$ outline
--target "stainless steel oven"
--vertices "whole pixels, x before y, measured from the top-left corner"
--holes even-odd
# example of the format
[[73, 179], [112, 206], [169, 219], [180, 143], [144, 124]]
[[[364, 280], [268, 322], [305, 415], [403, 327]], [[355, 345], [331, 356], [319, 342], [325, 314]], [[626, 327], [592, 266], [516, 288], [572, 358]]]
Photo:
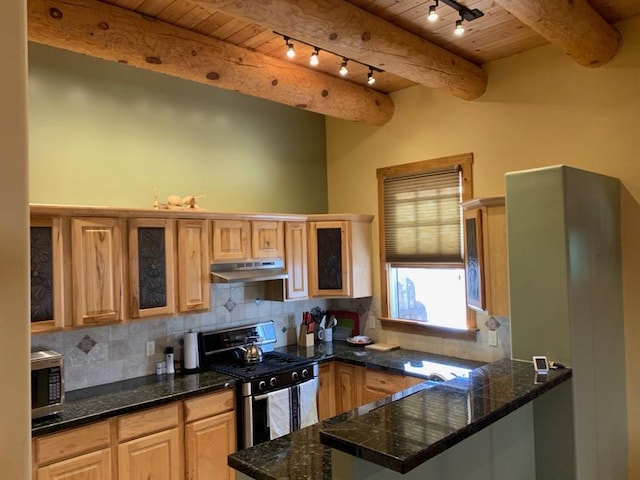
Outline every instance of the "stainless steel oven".
[[[282, 352], [272, 351], [276, 338], [272, 321], [259, 324], [210, 332], [200, 332], [198, 340], [200, 365], [237, 378], [237, 415], [238, 449], [247, 448], [317, 422], [317, 410], [316, 397], [318, 385], [318, 365], [314, 360]], [[246, 353], [254, 351], [257, 345], [260, 349], [260, 360], [256, 360], [256, 356], [247, 357]]]

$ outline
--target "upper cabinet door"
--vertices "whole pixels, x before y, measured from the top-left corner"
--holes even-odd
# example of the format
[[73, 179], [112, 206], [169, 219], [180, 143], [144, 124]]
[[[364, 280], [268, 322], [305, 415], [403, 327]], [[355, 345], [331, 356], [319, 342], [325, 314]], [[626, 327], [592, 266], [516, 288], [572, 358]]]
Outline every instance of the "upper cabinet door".
[[246, 260], [250, 258], [249, 242], [251, 226], [250, 220], [213, 220], [212, 250], [212, 262], [230, 262]]
[[308, 278], [307, 255], [307, 239], [306, 222], [287, 222], [285, 229], [285, 241], [286, 267], [288, 275], [286, 282], [286, 299], [303, 299], [308, 297]]
[[342, 221], [328, 221], [324, 222], [309, 222], [309, 252], [310, 290], [311, 296], [347, 296], [351, 295], [350, 280], [350, 252], [348, 244], [349, 234], [349, 223]]
[[184, 312], [199, 310], [205, 310], [210, 308], [210, 274], [208, 240], [208, 222], [204, 220], [178, 220], [178, 279], [179, 311]]
[[58, 329], [64, 327], [63, 260], [63, 247], [61, 217], [32, 217], [30, 225], [30, 256], [31, 278], [31, 332], [36, 333]]
[[134, 219], [129, 219], [130, 310], [132, 318], [138, 318], [175, 313], [175, 221], [170, 219]]
[[72, 266], [73, 288], [74, 325], [78, 326], [116, 322], [122, 320], [123, 293], [123, 251], [121, 222], [114, 218], [71, 218], [72, 244]]
[[280, 259], [284, 258], [284, 222], [280, 221], [252, 221], [252, 230], [251, 234], [252, 242], [252, 258], [257, 259]]

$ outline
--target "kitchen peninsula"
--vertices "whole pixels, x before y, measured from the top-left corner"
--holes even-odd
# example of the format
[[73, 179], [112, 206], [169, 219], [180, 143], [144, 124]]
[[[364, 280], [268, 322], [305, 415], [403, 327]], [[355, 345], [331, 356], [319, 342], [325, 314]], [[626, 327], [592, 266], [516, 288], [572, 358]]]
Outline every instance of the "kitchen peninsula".
[[[523, 467], [535, 478], [535, 465], [530, 422], [532, 401], [568, 381], [572, 375], [571, 369], [554, 370], [544, 377], [536, 377], [531, 363], [506, 359], [473, 369], [467, 376], [440, 383], [426, 382], [285, 436], [230, 455], [228, 464], [244, 475], [260, 480], [292, 479], [369, 478], [391, 478], [395, 475], [411, 472], [420, 476], [429, 465], [428, 460], [447, 452], [468, 437], [480, 438], [496, 425], [498, 436], [506, 429], [495, 422], [505, 419], [507, 429], [521, 433], [526, 440], [513, 443], [520, 452], [513, 452], [526, 459], [524, 466], [509, 461], [501, 467], [512, 473]], [[341, 346], [334, 342], [332, 354], [334, 358], [400, 373], [406, 364], [415, 363], [416, 357], [407, 362], [406, 355], [415, 356], [420, 353], [400, 349], [391, 352], [358, 354], [361, 350]], [[318, 352], [327, 346], [322, 344], [306, 350], [308, 355], [331, 356]], [[477, 476], [473, 478], [498, 478]], [[301, 355], [306, 349], [299, 349]]]

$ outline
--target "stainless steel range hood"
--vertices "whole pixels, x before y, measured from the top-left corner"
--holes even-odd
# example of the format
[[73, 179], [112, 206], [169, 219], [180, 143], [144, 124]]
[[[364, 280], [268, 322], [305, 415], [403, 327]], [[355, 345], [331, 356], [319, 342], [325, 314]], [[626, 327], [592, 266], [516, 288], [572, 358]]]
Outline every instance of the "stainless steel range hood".
[[246, 282], [263, 281], [285, 279], [289, 277], [285, 269], [283, 260], [277, 260], [275, 261], [239, 262], [235, 263], [211, 264], [211, 275], [213, 283], [223, 283]]

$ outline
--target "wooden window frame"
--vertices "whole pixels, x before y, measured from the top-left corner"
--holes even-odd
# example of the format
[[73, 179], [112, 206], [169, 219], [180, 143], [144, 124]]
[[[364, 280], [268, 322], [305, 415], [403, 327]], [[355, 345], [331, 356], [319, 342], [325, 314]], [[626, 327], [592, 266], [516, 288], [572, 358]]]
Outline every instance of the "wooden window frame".
[[[466, 340], [476, 340], [477, 333], [476, 312], [472, 309], [466, 307], [466, 329], [459, 329], [410, 320], [396, 319], [390, 317], [389, 290], [389, 269], [393, 265], [386, 261], [385, 252], [384, 181], [387, 177], [423, 172], [430, 170], [436, 170], [457, 165], [462, 170], [462, 185], [461, 202], [473, 199], [473, 179], [472, 175], [473, 153], [467, 153], [458, 155], [444, 157], [377, 169], [378, 193], [380, 264], [381, 317], [379, 318], [384, 329], [408, 333]], [[464, 260], [460, 267], [464, 269]]]

